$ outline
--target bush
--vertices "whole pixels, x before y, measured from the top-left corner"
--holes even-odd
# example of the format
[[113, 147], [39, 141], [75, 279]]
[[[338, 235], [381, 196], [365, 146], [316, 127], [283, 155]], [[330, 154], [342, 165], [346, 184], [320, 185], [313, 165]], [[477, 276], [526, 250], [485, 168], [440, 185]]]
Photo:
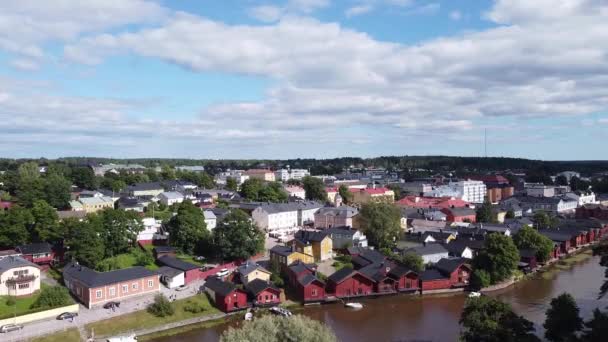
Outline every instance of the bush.
[[5, 302], [7, 306], [14, 306], [16, 303], [16, 299], [14, 297], [10, 297], [5, 301], [7, 302]]
[[477, 290], [487, 287], [491, 285], [491, 278], [489, 273], [484, 270], [478, 269], [477, 269], [472, 273], [470, 282], [472, 287]]
[[199, 313], [206, 311], [206, 308], [202, 305], [198, 303], [191, 301], [187, 301], [187, 302], [184, 306], [184, 311], [196, 314]]
[[136, 262], [134, 263], [138, 266], [145, 266], [150, 265], [154, 263], [154, 258], [151, 253], [147, 252], [149, 251], [144, 251], [139, 248], [135, 248], [131, 253], [135, 258]]
[[31, 306], [32, 309], [39, 308], [53, 308], [67, 305], [71, 304], [72, 301], [67, 288], [60, 286], [55, 286], [51, 287], [47, 287], [42, 289], [40, 295], [36, 300]]
[[266, 315], [249, 322], [246, 322], [237, 329], [231, 327], [222, 333], [219, 341], [224, 342], [258, 341], [273, 342], [280, 342], [284, 341], [301, 342], [313, 341], [320, 342], [334, 342], [338, 340], [332, 330], [325, 324], [301, 315], [296, 315], [288, 318]]
[[161, 294], [157, 294], [154, 298], [154, 302], [148, 306], [148, 312], [158, 317], [162, 317], [171, 316], [174, 314], [174, 308], [169, 300], [165, 296]]

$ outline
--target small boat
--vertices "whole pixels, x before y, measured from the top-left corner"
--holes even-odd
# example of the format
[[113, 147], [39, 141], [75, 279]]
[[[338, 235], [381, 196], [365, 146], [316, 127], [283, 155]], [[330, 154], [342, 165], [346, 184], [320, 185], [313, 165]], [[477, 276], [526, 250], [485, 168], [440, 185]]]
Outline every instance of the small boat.
[[271, 313], [285, 317], [293, 316], [292, 315], [292, 314], [289, 310], [279, 307], [271, 307], [269, 310]]
[[132, 334], [132, 335], [119, 336], [113, 337], [107, 339], [107, 342], [136, 342], [137, 340], [137, 339], [136, 335]]
[[481, 293], [479, 292], [470, 292], [468, 296], [470, 298], [477, 298], [481, 296]]
[[247, 321], [251, 321], [253, 318], [253, 314], [251, 312], [247, 312], [245, 315], [244, 320]]
[[344, 304], [345, 307], [356, 309], [360, 309], [364, 307], [363, 306], [361, 303], [353, 302], [349, 302]]

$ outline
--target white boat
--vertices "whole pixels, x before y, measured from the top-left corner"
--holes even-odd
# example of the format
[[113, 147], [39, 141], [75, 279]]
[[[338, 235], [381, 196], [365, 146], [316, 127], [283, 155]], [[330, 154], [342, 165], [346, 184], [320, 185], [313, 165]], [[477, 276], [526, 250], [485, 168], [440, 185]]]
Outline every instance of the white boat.
[[468, 296], [470, 298], [477, 298], [481, 296], [481, 293], [479, 292], [470, 292]]
[[353, 302], [349, 302], [344, 304], [345, 306], [346, 307], [355, 309], [359, 309], [363, 308], [363, 305], [361, 303]]
[[136, 342], [137, 340], [137, 339], [136, 335], [132, 334], [132, 335], [119, 336], [113, 337], [107, 339], [107, 342]]
[[251, 321], [253, 318], [253, 314], [251, 312], [247, 312], [245, 315], [244, 320], [247, 321]]
[[280, 316], [287, 317], [292, 316], [292, 314], [289, 310], [279, 307], [272, 307], [268, 310], [272, 313]]

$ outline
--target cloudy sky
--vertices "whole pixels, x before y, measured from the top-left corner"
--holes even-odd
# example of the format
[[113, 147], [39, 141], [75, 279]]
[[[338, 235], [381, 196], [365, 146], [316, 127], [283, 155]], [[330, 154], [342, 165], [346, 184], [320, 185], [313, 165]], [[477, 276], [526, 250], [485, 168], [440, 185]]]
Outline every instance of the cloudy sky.
[[488, 155], [553, 159], [608, 159], [608, 0], [493, 0], [457, 1], [391, 0], [171, 0], [159, 1], [147, 0], [24, 0], [0, 1], [0, 157], [76, 156], [230, 158], [271, 158], [441, 154], [473, 156], [484, 155], [484, 131], [487, 131]]

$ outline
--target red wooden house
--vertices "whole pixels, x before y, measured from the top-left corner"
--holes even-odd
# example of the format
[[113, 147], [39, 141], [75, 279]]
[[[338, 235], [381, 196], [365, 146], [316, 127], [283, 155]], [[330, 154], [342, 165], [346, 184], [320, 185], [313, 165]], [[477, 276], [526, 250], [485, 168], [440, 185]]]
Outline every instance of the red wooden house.
[[281, 290], [271, 283], [260, 279], [254, 279], [246, 284], [246, 290], [253, 304], [257, 306], [271, 306], [276, 305], [281, 303]]
[[16, 251], [22, 254], [23, 258], [29, 261], [39, 265], [46, 265], [50, 264], [54, 260], [55, 254], [52, 247], [49, 243], [44, 242], [42, 243], [34, 243], [20, 246], [16, 247]]
[[367, 277], [374, 280], [373, 289], [375, 293], [379, 294], [392, 293], [396, 292], [396, 280], [388, 275], [389, 272], [392, 266], [388, 263], [382, 262], [368, 265], [358, 270], [361, 273]]
[[326, 293], [331, 294], [339, 298], [346, 297], [371, 295], [374, 291], [374, 280], [363, 274], [350, 268], [342, 268], [327, 278]]
[[422, 292], [426, 291], [444, 289], [450, 289], [450, 278], [442, 273], [435, 269], [427, 269], [420, 275], [420, 283], [419, 287]]
[[247, 293], [242, 290], [237, 288], [233, 283], [222, 281], [221, 279], [214, 277], [209, 277], [205, 283], [205, 290], [217, 308], [224, 312], [231, 312], [248, 308]]
[[397, 265], [389, 270], [388, 275], [395, 280], [395, 287], [396, 291], [401, 292], [416, 291], [419, 287], [419, 275], [412, 270], [404, 266], [400, 265]]
[[207, 275], [206, 273], [202, 271], [200, 266], [190, 263], [181, 260], [171, 256], [165, 255], [156, 260], [163, 265], [184, 272], [184, 283], [187, 284], [197, 280], [205, 279]]
[[526, 268], [530, 270], [534, 270], [538, 267], [537, 256], [536, 258], [537, 251], [533, 249], [521, 249], [519, 250], [520, 256], [520, 267], [521, 267], [525, 270]]
[[462, 208], [447, 208], [441, 209], [442, 213], [446, 214], [446, 222], [467, 222], [476, 223], [476, 211], [473, 209], [464, 207]]
[[316, 271], [314, 265], [309, 265], [299, 261], [294, 263], [288, 267], [288, 279], [291, 287], [299, 300], [305, 303], [310, 302], [318, 302], [325, 299], [325, 283], [314, 276]]
[[468, 285], [470, 277], [472, 271], [471, 267], [467, 264], [467, 260], [463, 258], [454, 258], [448, 259], [444, 258], [434, 265], [434, 268], [425, 270], [420, 277], [420, 288], [423, 292], [431, 290], [445, 289], [463, 287]]
[[571, 243], [572, 235], [567, 232], [559, 230], [553, 230], [549, 229], [547, 230], [539, 230], [539, 233], [545, 236], [550, 239], [559, 246], [559, 253], [552, 253], [557, 257], [564, 255], [569, 253], [572, 248]]

